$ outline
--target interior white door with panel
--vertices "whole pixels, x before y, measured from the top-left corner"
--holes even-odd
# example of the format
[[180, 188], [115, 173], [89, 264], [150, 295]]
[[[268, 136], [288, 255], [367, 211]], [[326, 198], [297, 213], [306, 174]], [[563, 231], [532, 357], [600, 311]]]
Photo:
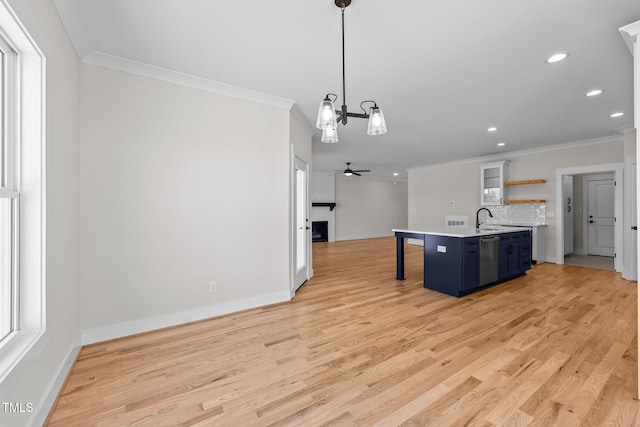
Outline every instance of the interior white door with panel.
[[294, 291], [298, 289], [309, 277], [310, 225], [308, 211], [309, 198], [308, 193], [308, 164], [295, 156], [294, 167], [294, 195], [295, 217], [294, 260]]
[[587, 254], [593, 255], [614, 257], [614, 181], [613, 179], [595, 179], [587, 178], [587, 207], [588, 249]]

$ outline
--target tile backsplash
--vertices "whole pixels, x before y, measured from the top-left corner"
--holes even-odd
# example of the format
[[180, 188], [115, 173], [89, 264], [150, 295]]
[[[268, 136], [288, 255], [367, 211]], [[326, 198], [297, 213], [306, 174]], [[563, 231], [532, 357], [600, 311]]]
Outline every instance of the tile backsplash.
[[510, 205], [488, 206], [493, 215], [493, 218], [487, 217], [486, 224], [497, 224], [508, 225], [512, 224], [523, 225], [544, 225], [546, 217], [546, 205], [543, 203], [534, 203], [530, 204], [516, 204]]

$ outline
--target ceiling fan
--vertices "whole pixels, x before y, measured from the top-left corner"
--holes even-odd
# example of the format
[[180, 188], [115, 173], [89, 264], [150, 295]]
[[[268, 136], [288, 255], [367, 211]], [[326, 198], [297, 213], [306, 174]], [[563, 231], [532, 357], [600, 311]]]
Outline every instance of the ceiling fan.
[[[353, 176], [351, 175], [361, 176], [360, 172], [370, 172], [370, 170], [352, 170], [350, 167], [351, 163], [350, 162], [346, 162], [347, 168], [343, 171], [341, 172], [346, 176]], [[337, 171], [335, 172], [339, 172], [341, 171]]]

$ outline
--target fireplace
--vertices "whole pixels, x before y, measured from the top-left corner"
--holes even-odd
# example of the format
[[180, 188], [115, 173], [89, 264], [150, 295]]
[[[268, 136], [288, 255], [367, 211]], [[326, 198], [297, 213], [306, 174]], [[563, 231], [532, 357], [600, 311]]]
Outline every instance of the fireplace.
[[312, 221], [312, 242], [329, 242], [328, 227], [328, 221]]

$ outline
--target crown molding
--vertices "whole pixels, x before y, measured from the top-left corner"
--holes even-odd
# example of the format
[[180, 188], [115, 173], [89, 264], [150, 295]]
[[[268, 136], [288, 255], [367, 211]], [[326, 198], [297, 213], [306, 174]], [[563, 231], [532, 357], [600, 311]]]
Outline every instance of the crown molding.
[[632, 54], [634, 52], [633, 48], [633, 44], [637, 39], [640, 34], [640, 21], [635, 22], [622, 27], [619, 30], [627, 46]]
[[119, 57], [96, 51], [91, 51], [82, 58], [83, 63], [99, 66], [136, 75], [215, 93], [288, 110], [291, 110], [295, 103], [294, 101], [269, 95], [262, 93], [253, 91], [191, 75]]
[[567, 143], [543, 147], [490, 155], [454, 161], [415, 167], [406, 169], [408, 172], [413, 171], [459, 165], [480, 162], [480, 163], [493, 161], [504, 160], [508, 157], [516, 157], [568, 149], [592, 145], [603, 144], [623, 140], [623, 135], [616, 135], [614, 136], [606, 137], [587, 140]]

